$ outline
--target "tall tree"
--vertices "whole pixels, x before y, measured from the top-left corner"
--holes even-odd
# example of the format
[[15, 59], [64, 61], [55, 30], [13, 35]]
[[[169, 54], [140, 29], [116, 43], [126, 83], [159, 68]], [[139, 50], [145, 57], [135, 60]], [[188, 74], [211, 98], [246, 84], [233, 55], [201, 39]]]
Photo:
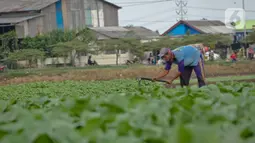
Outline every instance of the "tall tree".
[[51, 46], [54, 48], [52, 50], [52, 54], [58, 57], [63, 57], [64, 59], [64, 67], [66, 67], [67, 62], [67, 58], [70, 56], [71, 57], [72, 48], [68, 47], [70, 46], [66, 44], [68, 43], [63, 43], [61, 42], [59, 43]]
[[96, 38], [93, 32], [91, 31], [87, 28], [86, 28], [82, 30], [81, 30], [76, 34], [76, 38], [72, 39], [69, 40], [71, 41], [56, 43], [58, 44], [51, 45], [51, 47], [53, 47], [52, 53], [56, 56], [63, 56], [65, 59], [65, 66], [66, 64], [66, 60], [68, 56], [70, 56], [72, 65], [75, 66], [75, 62], [76, 56], [77, 55], [79, 60], [80, 66], [81, 64], [81, 54], [84, 53], [92, 53], [93, 51], [93, 45], [95, 45]]
[[142, 45], [139, 39], [133, 38], [124, 38], [120, 39], [126, 47], [122, 47], [124, 48], [134, 55], [140, 58], [142, 57], [145, 50]]
[[127, 50], [128, 44], [127, 44], [122, 41], [118, 39], [110, 39], [106, 40], [98, 41], [98, 44], [100, 48], [100, 51], [115, 51], [116, 57], [116, 65], [120, 64], [119, 63], [119, 58], [121, 49], [122, 50]]

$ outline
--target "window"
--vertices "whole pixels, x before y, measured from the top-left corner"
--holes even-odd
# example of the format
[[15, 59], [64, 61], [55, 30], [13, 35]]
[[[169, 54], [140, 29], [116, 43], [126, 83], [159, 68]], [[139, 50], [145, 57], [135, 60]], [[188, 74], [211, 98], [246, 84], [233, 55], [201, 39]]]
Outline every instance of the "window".
[[79, 28], [80, 20], [80, 14], [79, 10], [72, 10], [72, 24], [74, 29]]
[[93, 25], [92, 23], [92, 19], [91, 8], [87, 8], [85, 11], [85, 20], [86, 26], [88, 26], [89, 27]]
[[70, 0], [71, 8], [71, 13], [72, 17], [71, 15], [72, 21], [72, 29], [75, 29], [80, 28], [81, 22], [81, 10], [80, 1], [78, 0]]

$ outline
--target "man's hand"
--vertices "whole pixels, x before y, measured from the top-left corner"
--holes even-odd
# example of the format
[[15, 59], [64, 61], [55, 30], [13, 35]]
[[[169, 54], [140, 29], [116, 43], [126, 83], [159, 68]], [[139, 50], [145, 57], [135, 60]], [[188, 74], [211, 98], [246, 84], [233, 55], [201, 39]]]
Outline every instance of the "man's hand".
[[174, 81], [171, 80], [167, 81], [167, 85], [168, 83], [169, 85], [173, 83], [172, 82]]
[[157, 76], [153, 78], [152, 77], [152, 81], [155, 81], [165, 76], [169, 73], [169, 70], [164, 70], [162, 73]]
[[152, 81], [154, 82], [158, 79], [155, 77], [151, 79], [153, 80]]

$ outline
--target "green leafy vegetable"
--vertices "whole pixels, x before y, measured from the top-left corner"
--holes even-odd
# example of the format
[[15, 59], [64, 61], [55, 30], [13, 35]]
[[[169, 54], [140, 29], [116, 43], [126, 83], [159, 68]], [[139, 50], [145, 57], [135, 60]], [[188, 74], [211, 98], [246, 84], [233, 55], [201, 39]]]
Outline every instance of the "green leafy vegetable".
[[255, 83], [235, 83], [210, 85], [202, 88], [183, 88], [169, 89], [160, 87], [158, 83], [152, 83], [146, 86], [139, 88], [136, 82], [129, 80], [113, 80], [115, 81], [93, 82], [81, 82], [67, 81], [56, 83], [45, 82], [6, 86], [0, 87], [0, 142], [5, 143], [104, 143], [186, 143], [251, 143], [255, 142]]

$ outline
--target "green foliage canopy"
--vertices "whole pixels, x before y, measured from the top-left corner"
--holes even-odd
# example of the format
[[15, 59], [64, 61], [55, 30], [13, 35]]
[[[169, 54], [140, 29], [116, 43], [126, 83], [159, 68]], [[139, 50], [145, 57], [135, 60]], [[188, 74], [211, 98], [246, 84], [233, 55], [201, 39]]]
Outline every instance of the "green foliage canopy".
[[20, 49], [18, 47], [18, 39], [15, 31], [10, 31], [10, 32], [0, 35], [0, 41], [1, 39], [0, 44], [1, 42], [0, 47], [0, 60], [2, 59], [6, 59], [8, 57], [9, 53], [14, 52], [12, 51]]
[[45, 34], [34, 36], [36, 37], [27, 37], [23, 39], [21, 45], [23, 49], [36, 49], [43, 50], [49, 46], [55, 44], [62, 42], [65, 42], [73, 40], [76, 36], [75, 34], [76, 34], [74, 30], [65, 30], [67, 31], [59, 30], [52, 30], [54, 31]]
[[43, 58], [44, 56], [44, 52], [37, 49], [20, 49], [22, 50], [17, 50], [12, 53], [9, 54], [8, 59], [11, 60], [15, 61], [22, 60], [33, 60], [39, 58]]
[[243, 42], [251, 43], [255, 43], [255, 31], [250, 33], [248, 34], [250, 35], [246, 35], [248, 36], [241, 41], [241, 42], [245, 43]]

